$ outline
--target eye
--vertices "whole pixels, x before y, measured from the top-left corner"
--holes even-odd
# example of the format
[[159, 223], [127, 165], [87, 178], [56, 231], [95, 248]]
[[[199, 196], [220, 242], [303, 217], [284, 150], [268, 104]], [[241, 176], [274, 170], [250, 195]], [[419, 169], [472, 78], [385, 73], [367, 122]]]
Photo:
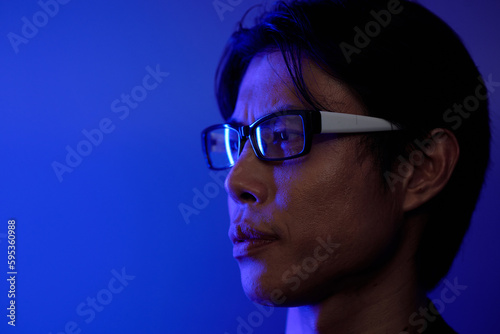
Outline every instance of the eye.
[[256, 141], [256, 145], [260, 151], [265, 157], [272, 158], [287, 158], [298, 154], [303, 151], [305, 138], [303, 122], [301, 117], [296, 115], [283, 115], [268, 119], [263, 122], [255, 129]]
[[288, 140], [288, 136], [287, 131], [286, 129], [275, 129], [273, 132], [273, 143], [275, 143]]
[[280, 142], [282, 143], [287, 142], [291, 142], [299, 140], [302, 140], [303, 136], [302, 131], [288, 128], [282, 128], [273, 131], [273, 143], [277, 143]]

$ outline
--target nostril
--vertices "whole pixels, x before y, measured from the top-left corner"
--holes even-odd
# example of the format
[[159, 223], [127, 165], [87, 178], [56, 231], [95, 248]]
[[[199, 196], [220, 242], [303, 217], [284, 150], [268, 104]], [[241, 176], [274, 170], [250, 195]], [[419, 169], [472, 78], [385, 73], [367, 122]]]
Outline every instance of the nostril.
[[243, 192], [240, 196], [241, 199], [246, 202], [256, 202], [257, 200], [255, 196], [248, 192]]

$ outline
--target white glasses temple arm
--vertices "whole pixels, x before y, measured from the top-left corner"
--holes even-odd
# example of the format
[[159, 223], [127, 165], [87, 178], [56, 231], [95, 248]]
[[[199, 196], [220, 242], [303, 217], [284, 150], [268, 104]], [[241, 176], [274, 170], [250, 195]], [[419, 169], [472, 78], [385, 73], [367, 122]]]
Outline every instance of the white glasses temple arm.
[[326, 111], [320, 111], [321, 117], [321, 133], [346, 133], [367, 132], [390, 131], [402, 129], [394, 124], [383, 119], [367, 116], [342, 113]]

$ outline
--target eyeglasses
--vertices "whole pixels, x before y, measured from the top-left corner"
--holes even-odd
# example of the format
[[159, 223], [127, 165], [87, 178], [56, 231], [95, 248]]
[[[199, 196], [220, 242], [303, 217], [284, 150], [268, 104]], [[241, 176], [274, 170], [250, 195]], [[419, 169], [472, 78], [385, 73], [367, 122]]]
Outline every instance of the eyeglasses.
[[238, 159], [243, 149], [245, 142], [249, 138], [254, 152], [259, 159], [265, 161], [281, 161], [296, 158], [308, 154], [311, 148], [313, 134], [328, 133], [359, 133], [401, 130], [398, 126], [383, 119], [367, 116], [325, 111], [302, 110], [279, 111], [265, 116], [248, 125], [222, 124], [211, 126], [202, 131], [202, 145], [209, 168], [216, 170], [224, 169], [232, 167]]

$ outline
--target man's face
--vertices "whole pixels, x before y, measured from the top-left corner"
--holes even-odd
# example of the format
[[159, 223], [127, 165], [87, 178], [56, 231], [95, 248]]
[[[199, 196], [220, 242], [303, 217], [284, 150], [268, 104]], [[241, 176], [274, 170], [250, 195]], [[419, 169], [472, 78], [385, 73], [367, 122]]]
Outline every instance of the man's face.
[[[240, 157], [226, 179], [230, 220], [229, 235], [233, 242], [233, 255], [239, 263], [244, 290], [252, 300], [263, 303], [271, 302], [288, 306], [313, 303], [346, 287], [349, 282], [363, 280], [369, 271], [388, 258], [397, 244], [402, 216], [401, 201], [395, 193], [383, 190], [382, 179], [371, 154], [361, 148], [361, 135], [336, 136], [323, 134], [315, 136], [310, 154], [300, 158], [279, 162], [265, 162], [257, 159], [248, 140]], [[292, 82], [280, 53], [271, 53], [253, 58], [241, 84], [233, 119], [244, 124], [250, 124], [259, 118], [278, 110], [311, 109], [296, 96]], [[311, 93], [330, 111], [365, 115], [363, 106], [345, 86], [327, 75], [306, 58], [303, 62], [304, 80]]]

